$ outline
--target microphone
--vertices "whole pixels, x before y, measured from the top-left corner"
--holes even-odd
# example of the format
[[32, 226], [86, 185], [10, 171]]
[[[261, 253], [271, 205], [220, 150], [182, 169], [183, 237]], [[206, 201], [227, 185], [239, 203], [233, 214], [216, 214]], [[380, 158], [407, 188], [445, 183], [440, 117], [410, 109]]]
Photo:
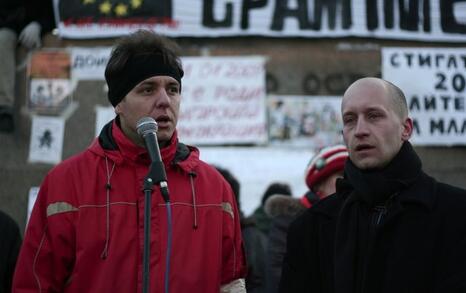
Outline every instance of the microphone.
[[151, 164], [149, 172], [146, 178], [151, 180], [151, 183], [159, 184], [163, 198], [167, 202], [169, 201], [168, 192], [168, 188], [165, 170], [161, 157], [156, 133], [158, 129], [158, 125], [156, 121], [150, 117], [143, 117], [137, 121], [136, 128], [137, 132], [144, 140], [146, 148], [149, 154], [151, 160]]

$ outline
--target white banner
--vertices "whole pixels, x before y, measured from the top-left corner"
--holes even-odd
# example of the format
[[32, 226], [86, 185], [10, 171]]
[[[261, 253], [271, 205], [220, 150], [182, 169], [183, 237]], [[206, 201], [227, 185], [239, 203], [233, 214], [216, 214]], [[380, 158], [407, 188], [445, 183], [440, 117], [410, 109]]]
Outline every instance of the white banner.
[[77, 80], [105, 80], [104, 74], [107, 63], [110, 56], [111, 51], [111, 47], [100, 47], [88, 48], [74, 47], [70, 48], [71, 56], [71, 67], [72, 65], [71, 75], [72, 79]]
[[265, 59], [261, 57], [252, 57], [242, 56], [240, 57], [184, 57], [182, 61], [185, 72], [182, 83], [182, 99], [178, 132], [181, 139], [186, 143], [207, 145], [218, 144], [259, 144], [267, 142], [265, 92], [265, 71], [264, 67]]
[[[178, 129], [178, 133], [183, 142], [194, 144], [210, 145], [221, 144], [262, 144], [267, 142], [267, 130], [265, 92], [265, 58], [260, 56], [242, 56], [238, 57], [181, 57], [185, 74], [182, 80], [182, 97]], [[76, 80], [87, 79], [104, 79], [104, 70], [112, 48], [102, 47], [100, 48], [69, 48], [72, 58], [72, 67], [71, 74]], [[113, 114], [113, 109], [107, 108], [96, 108], [98, 116], [96, 127], [97, 134], [105, 123]]]
[[405, 1], [359, 0], [305, 0], [301, 1], [291, 0], [162, 0], [153, 1], [147, 0], [113, 2], [102, 0], [54, 0], [60, 37], [68, 38], [103, 38], [121, 36], [140, 28], [150, 29], [174, 37], [244, 36], [253, 35], [280, 37], [347, 37], [351, 36], [390, 39], [466, 42], [466, 3], [462, 1], [430, 0], [426, 1], [416, 0]]
[[412, 140], [413, 144], [422, 145], [466, 145], [466, 48], [382, 48], [382, 77], [400, 87], [406, 95], [411, 116], [414, 120], [414, 132]]

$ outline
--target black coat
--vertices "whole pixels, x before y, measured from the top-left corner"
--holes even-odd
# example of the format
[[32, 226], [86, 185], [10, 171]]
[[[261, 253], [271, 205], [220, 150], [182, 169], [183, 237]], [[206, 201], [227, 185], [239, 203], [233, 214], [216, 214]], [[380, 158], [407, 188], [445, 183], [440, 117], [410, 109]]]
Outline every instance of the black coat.
[[[355, 272], [360, 271], [361, 253], [344, 270], [342, 263], [335, 261], [337, 255], [346, 252], [337, 250], [346, 247], [335, 241], [340, 211], [344, 205], [349, 204], [350, 192], [339, 191], [335, 194], [322, 200], [295, 220], [289, 228], [287, 248], [280, 287], [281, 293], [303, 293], [308, 292], [331, 293], [335, 292], [390, 293], [466, 292], [466, 191], [455, 187], [437, 182], [432, 178], [423, 173], [414, 183], [395, 197], [383, 220], [375, 226], [374, 232], [363, 253], [365, 267], [363, 276], [354, 277]], [[347, 288], [343, 282], [334, 280], [357, 279], [361, 282], [357, 288]], [[351, 203], [364, 210], [363, 203], [357, 201]], [[350, 235], [356, 231], [348, 231]]]
[[0, 293], [7, 293], [11, 292], [11, 288], [14, 270], [15, 266], [21, 243], [21, 236], [19, 228], [15, 221], [11, 217], [4, 213], [0, 211]]

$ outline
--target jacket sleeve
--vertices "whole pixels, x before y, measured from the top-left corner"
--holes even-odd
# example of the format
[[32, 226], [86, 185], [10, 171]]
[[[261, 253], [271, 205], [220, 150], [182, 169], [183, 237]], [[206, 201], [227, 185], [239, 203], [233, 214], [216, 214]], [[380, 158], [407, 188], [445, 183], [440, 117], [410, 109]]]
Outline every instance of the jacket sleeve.
[[282, 268], [282, 273], [279, 288], [279, 293], [295, 293], [308, 292], [311, 284], [314, 292], [324, 292], [321, 283], [322, 276], [319, 273], [319, 254], [317, 242], [319, 241], [316, 231], [315, 223], [317, 219], [313, 219], [308, 210], [302, 214], [290, 224], [287, 236], [286, 251]]
[[[445, 185], [439, 185], [438, 189], [438, 197], [442, 197], [444, 203], [439, 209], [443, 211], [445, 219], [443, 221], [442, 234], [436, 236], [437, 240], [441, 244], [435, 253], [436, 258], [435, 267], [438, 268], [436, 276], [437, 280], [437, 284], [434, 292], [438, 293], [445, 292], [466, 292], [466, 220], [464, 216], [464, 211], [466, 208], [466, 190], [448, 187], [445, 190]], [[442, 203], [439, 199], [438, 206]], [[455, 196], [450, 197], [452, 192]]]
[[74, 241], [74, 228], [72, 224], [72, 217], [76, 215], [77, 208], [73, 207], [69, 202], [54, 200], [55, 195], [70, 196], [69, 185], [56, 180], [52, 184], [48, 174], [41, 187], [28, 224], [16, 267], [13, 283], [13, 292], [17, 293], [36, 292], [62, 292], [66, 282], [70, 275], [73, 266], [75, 246]]
[[241, 231], [239, 214], [236, 202], [230, 187], [225, 185], [228, 184], [225, 182], [223, 201], [222, 205], [223, 207], [223, 223], [224, 229], [222, 243], [222, 259], [223, 263], [222, 267], [221, 282], [222, 285], [228, 284], [235, 280], [245, 278], [246, 274], [246, 260]]

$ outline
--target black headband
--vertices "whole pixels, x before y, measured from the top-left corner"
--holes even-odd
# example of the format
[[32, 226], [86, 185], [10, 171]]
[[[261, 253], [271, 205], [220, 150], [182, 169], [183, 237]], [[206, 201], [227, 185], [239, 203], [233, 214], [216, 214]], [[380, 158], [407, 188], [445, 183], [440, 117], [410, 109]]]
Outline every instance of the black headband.
[[132, 56], [127, 62], [125, 66], [118, 75], [108, 76], [106, 71], [105, 77], [108, 87], [108, 98], [110, 102], [114, 107], [137, 85], [144, 80], [153, 76], [170, 76], [177, 80], [181, 87], [181, 80], [183, 73], [182, 69], [172, 65], [168, 64], [160, 54], [147, 54], [143, 55]]

